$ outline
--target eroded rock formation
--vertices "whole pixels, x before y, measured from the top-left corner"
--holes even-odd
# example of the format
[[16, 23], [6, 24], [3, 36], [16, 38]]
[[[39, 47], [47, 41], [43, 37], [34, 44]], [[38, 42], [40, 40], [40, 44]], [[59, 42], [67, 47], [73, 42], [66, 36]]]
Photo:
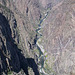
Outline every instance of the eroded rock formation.
[[17, 75], [74, 75], [75, 73], [75, 49], [75, 33], [74, 35], [75, 29], [75, 0], [0, 0], [0, 75], [12, 75], [10, 74]]

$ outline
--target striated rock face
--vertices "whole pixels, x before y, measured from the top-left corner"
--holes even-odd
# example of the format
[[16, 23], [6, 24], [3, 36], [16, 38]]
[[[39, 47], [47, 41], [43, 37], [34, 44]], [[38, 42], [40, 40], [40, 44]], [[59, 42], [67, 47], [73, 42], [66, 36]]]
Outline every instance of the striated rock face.
[[51, 66], [56, 74], [54, 75], [72, 75], [71, 73], [75, 74], [75, 58], [74, 60], [75, 56], [75, 47], [74, 42], [75, 44], [75, 37], [74, 39], [75, 35], [74, 33], [75, 31], [75, 24], [74, 26], [75, 18], [74, 20], [75, 16], [75, 1], [73, 0], [62, 0], [62, 1], [57, 4], [57, 5], [53, 7], [49, 14], [48, 18], [44, 21], [42, 25], [44, 24], [45, 26], [43, 29], [43, 39], [45, 40], [42, 40], [42, 44], [44, 48], [48, 53], [48, 58], [47, 56], [48, 62], [47, 62], [49, 65], [53, 65]]
[[[3, 0], [2, 0], [0, 6], [0, 75], [9, 75], [11, 74], [16, 75], [14, 74], [19, 75], [26, 75], [24, 74], [29, 75], [30, 72], [30, 74], [35, 75], [33, 74], [38, 75], [39, 75], [38, 68], [38, 67], [34, 59], [33, 60], [34, 56], [31, 52], [31, 50], [30, 52], [31, 48], [34, 48], [34, 43], [35, 33], [33, 30], [34, 30], [32, 24], [32, 22], [30, 26], [30, 22], [27, 16], [26, 15], [24, 16], [23, 17], [24, 13], [23, 15], [20, 11], [16, 12], [18, 10], [14, 8], [16, 8], [13, 4], [10, 8], [9, 10], [10, 1], [9, 3], [9, 1], [3, 2]], [[28, 67], [29, 67], [33, 70], [30, 71]], [[11, 2], [12, 4], [14, 3], [12, 2]], [[6, 6], [5, 4], [6, 2]], [[32, 35], [33, 33], [34, 35]], [[33, 43], [33, 47], [32, 45]], [[29, 73], [28, 72], [29, 70]]]
[[74, 31], [75, 33], [75, 0], [0, 0], [0, 75], [75, 75], [75, 36]]
[[[18, 71], [19, 73], [22, 68], [26, 74], [27, 75], [28, 75], [28, 66], [32, 68], [35, 74], [35, 75], [39, 75], [38, 68], [34, 60], [35, 59], [29, 58], [25, 58], [21, 52], [21, 51], [17, 46], [15, 43], [14, 38], [13, 40], [11, 33], [12, 35], [11, 31], [10, 26], [7, 19], [1, 14], [0, 15], [0, 19], [1, 17], [0, 22], [0, 69], [1, 73], [0, 71], [1, 75], [4, 74], [1, 72], [5, 72], [3, 73], [7, 74], [10, 72], [8, 71], [13, 71], [17, 73]], [[15, 24], [14, 25], [15, 27]]]

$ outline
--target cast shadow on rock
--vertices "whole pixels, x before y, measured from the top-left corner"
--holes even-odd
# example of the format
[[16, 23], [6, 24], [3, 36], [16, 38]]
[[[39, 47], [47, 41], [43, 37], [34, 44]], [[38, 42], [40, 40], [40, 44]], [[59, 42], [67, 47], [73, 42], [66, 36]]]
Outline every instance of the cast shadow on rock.
[[[38, 67], [37, 64], [36, 64], [34, 59], [32, 58], [25, 58], [25, 56], [21, 53], [22, 49], [21, 51], [14, 42], [15, 42], [12, 37], [11, 29], [8, 21], [5, 16], [0, 13], [0, 23], [2, 35], [3, 36], [6, 38], [6, 46], [4, 45], [4, 41], [0, 35], [2, 42], [2, 50], [3, 48], [4, 52], [7, 52], [8, 51], [11, 58], [9, 59], [8, 57], [9, 64], [11, 71], [13, 71], [17, 73], [19, 73], [21, 69], [23, 69], [26, 75], [29, 75], [28, 71], [28, 67], [31, 67], [34, 73], [34, 75], [39, 75]], [[2, 67], [3, 66], [2, 68], [0, 63], [0, 72], [1, 74], [4, 70], [5, 73], [8, 73], [6, 71], [8, 66], [6, 60], [7, 57], [3, 56], [5, 55], [1, 53], [1, 49], [0, 51], [1, 61], [3, 61]], [[16, 24], [17, 26], [17, 23]]]

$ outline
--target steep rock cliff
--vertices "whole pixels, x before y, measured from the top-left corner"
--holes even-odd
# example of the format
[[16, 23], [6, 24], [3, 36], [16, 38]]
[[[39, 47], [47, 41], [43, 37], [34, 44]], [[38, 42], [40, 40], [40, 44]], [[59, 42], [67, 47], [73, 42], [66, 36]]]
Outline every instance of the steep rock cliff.
[[75, 61], [75, 57], [74, 53], [75, 43], [74, 35], [75, 25], [74, 27], [75, 21], [75, 0], [0, 0], [0, 74], [3, 75], [12, 75], [10, 74], [17, 75], [74, 75], [75, 73], [75, 65], [74, 67]]

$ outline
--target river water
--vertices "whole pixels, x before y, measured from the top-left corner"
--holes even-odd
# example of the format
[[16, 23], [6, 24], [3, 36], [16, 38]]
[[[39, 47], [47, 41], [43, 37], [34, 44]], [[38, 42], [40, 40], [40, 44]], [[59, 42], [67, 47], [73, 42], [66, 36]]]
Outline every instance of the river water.
[[45, 54], [46, 55], [45, 51], [43, 47], [39, 42], [40, 42], [42, 37], [43, 37], [41, 32], [40, 31], [44, 26], [45, 25], [41, 25], [47, 17], [49, 13], [49, 11], [47, 12], [46, 13], [43, 19], [41, 19], [39, 25], [38, 23], [38, 28], [36, 30], [37, 36], [37, 40], [36, 45], [39, 51], [39, 57], [38, 58], [40, 62], [40, 67], [41, 65], [39, 72], [40, 70], [40, 74], [41, 72], [43, 75], [47, 75], [49, 74], [45, 73], [44, 69], [43, 71], [44, 65], [44, 63], [46, 58]]

